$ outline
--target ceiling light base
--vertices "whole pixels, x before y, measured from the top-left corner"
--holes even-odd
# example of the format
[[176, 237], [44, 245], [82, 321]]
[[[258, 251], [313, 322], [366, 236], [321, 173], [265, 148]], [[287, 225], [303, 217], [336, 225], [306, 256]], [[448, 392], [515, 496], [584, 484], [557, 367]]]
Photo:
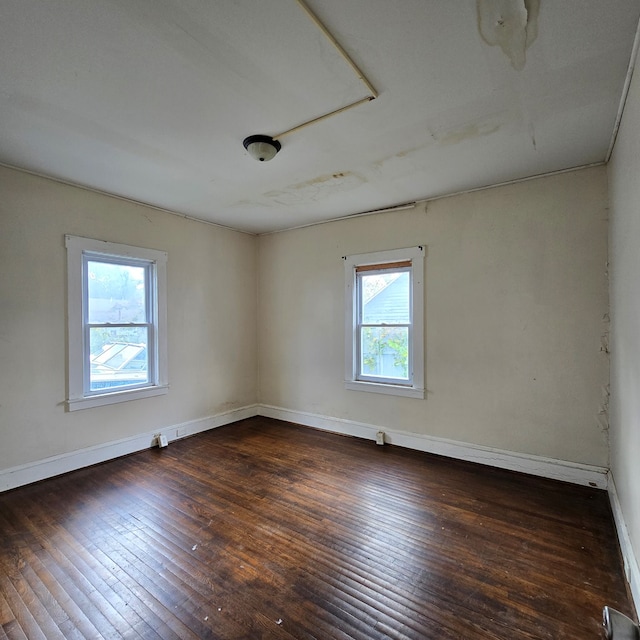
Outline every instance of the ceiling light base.
[[243, 145], [250, 155], [256, 160], [262, 162], [271, 160], [280, 151], [281, 147], [280, 142], [266, 135], [257, 134], [244, 138]]

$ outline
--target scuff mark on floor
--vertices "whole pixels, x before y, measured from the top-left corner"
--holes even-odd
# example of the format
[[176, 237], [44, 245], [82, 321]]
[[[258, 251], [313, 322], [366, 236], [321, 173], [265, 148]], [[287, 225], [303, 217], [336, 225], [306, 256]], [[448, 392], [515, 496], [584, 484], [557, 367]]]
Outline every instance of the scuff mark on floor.
[[540, 0], [477, 0], [478, 26], [481, 37], [490, 46], [500, 46], [504, 54], [509, 58], [514, 69], [519, 71], [524, 68], [526, 61], [526, 50], [533, 44], [538, 34], [538, 20], [540, 9]]

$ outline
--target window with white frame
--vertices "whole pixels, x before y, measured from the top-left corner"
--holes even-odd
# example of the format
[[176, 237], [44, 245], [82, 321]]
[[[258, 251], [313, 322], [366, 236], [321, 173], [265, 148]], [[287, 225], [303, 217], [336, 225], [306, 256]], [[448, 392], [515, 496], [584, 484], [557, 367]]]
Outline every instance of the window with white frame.
[[346, 329], [345, 385], [347, 389], [367, 391], [418, 398], [424, 398], [424, 330], [423, 326], [424, 308], [423, 276], [424, 272], [424, 246], [356, 255], [345, 257]]
[[82, 409], [167, 393], [166, 300], [166, 268], [167, 256], [166, 252], [66, 235], [68, 295], [68, 410]]

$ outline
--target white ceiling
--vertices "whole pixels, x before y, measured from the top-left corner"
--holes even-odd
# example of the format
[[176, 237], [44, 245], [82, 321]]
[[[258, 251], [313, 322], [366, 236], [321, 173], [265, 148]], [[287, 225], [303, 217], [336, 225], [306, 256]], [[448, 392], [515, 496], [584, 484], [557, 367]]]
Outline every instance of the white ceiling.
[[[282, 151], [269, 163], [257, 163], [243, 149], [242, 140], [253, 133], [273, 135], [367, 96], [367, 89], [294, 0], [2, 0], [0, 7], [0, 162], [241, 230], [260, 233], [297, 226], [606, 160], [611, 141], [640, 13], [640, 0], [540, 0], [536, 26], [536, 0], [474, 0], [306, 0], [380, 93], [375, 100], [281, 138]], [[530, 44], [524, 59], [524, 30], [508, 29], [524, 15]], [[504, 48], [488, 45], [497, 32], [510, 36]]]

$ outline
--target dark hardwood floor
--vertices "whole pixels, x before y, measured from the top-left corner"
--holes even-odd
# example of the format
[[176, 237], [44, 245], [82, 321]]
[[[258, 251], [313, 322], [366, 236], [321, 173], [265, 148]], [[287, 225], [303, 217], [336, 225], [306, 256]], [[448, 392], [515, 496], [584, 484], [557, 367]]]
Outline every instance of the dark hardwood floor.
[[605, 603], [631, 615], [607, 493], [316, 431], [264, 418], [254, 418], [184, 440], [0, 495], [0, 638], [197, 638], [380, 639], [384, 638], [585, 640], [601, 638], [601, 611]]

